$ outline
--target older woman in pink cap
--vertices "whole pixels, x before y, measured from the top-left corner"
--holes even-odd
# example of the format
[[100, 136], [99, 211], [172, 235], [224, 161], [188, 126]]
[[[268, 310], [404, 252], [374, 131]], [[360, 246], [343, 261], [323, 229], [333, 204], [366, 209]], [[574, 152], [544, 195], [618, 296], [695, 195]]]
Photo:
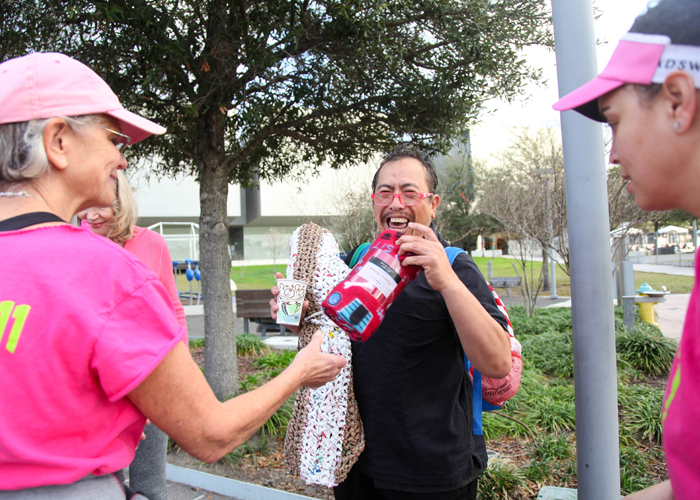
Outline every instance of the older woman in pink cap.
[[287, 370], [261, 388], [222, 403], [217, 400], [182, 341], [185, 331], [177, 322], [172, 303], [156, 275], [137, 258], [102, 237], [65, 223], [77, 212], [93, 206], [112, 205], [118, 170], [126, 168], [124, 148], [153, 134], [163, 134], [166, 129], [124, 109], [106, 83], [88, 67], [62, 54], [37, 53], [0, 63], [0, 258], [4, 271], [0, 286], [0, 491], [4, 498], [124, 498], [132, 494], [113, 476], [131, 462], [147, 417], [197, 459], [213, 462], [246, 440], [299, 386], [319, 386], [336, 377], [346, 360], [320, 352], [321, 336], [300, 352]]
[[[609, 63], [597, 78], [564, 97], [553, 107], [558, 110], [574, 109], [592, 119], [609, 123], [613, 136], [609, 162], [620, 165], [621, 176], [628, 181], [627, 190], [634, 195], [638, 205], [644, 210], [667, 210], [679, 208], [700, 217], [700, 91], [700, 5], [698, 0], [661, 0], [636, 20], [630, 31], [619, 43]], [[663, 441], [670, 480], [631, 495], [629, 499], [696, 499], [700, 497], [700, 344], [700, 286], [696, 279], [679, 348], [672, 367], [661, 413], [663, 425]], [[696, 259], [696, 277], [700, 272], [700, 260]]]

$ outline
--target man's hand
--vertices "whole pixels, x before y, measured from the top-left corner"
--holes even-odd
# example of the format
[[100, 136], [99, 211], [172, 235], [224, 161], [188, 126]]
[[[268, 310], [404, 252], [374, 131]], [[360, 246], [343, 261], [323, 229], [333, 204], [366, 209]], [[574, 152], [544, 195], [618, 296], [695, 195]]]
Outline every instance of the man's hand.
[[319, 387], [332, 380], [339, 374], [341, 370], [346, 364], [346, 360], [342, 357], [321, 352], [320, 348], [323, 341], [323, 334], [318, 330], [313, 336], [308, 345], [299, 351], [289, 369], [295, 369], [298, 367], [302, 372], [301, 386], [314, 388]]
[[400, 245], [399, 254], [414, 253], [403, 260], [403, 265], [420, 265], [424, 271], [428, 282], [431, 287], [442, 294], [460, 339], [463, 349], [475, 368], [487, 377], [498, 379], [506, 377], [512, 368], [510, 349], [510, 340], [506, 331], [489, 314], [453, 270], [444, 248], [433, 231], [428, 226], [410, 222], [408, 226], [411, 233], [418, 232], [422, 237], [411, 234], [405, 234], [396, 241]]
[[400, 246], [398, 254], [403, 255], [407, 253], [415, 254], [404, 258], [402, 265], [418, 265], [423, 268], [427, 280], [431, 287], [437, 291], [442, 292], [450, 286], [455, 286], [462, 283], [453, 271], [444, 248], [431, 228], [420, 223], [408, 223], [410, 233], [419, 235], [405, 234], [396, 241]]
[[[279, 294], [279, 288], [275, 285], [271, 287], [271, 291], [274, 297], [274, 298], [270, 300], [270, 316], [276, 323], [277, 319], [277, 312], [279, 309], [276, 299]], [[292, 331], [296, 335], [298, 335], [301, 328], [301, 323], [304, 319], [309, 305], [308, 301], [304, 301], [302, 307], [301, 317], [300, 321], [300, 325], [283, 325], [288, 329]], [[275, 276], [278, 279], [284, 279], [284, 275], [278, 271]]]

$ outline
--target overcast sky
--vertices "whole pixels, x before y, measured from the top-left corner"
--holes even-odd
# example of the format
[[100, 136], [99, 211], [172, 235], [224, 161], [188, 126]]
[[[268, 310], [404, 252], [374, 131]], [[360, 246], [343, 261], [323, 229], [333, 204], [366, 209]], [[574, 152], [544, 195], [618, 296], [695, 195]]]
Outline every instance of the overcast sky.
[[[559, 113], [551, 109], [552, 104], [558, 100], [558, 92], [554, 51], [541, 48], [531, 48], [526, 52], [529, 65], [543, 69], [543, 77], [547, 84], [542, 86], [531, 85], [527, 87], [527, 93], [531, 96], [526, 101], [520, 100], [511, 104], [495, 101], [487, 107], [492, 112], [485, 116], [480, 124], [471, 129], [473, 157], [485, 159], [508, 144], [510, 127], [519, 125], [536, 126], [548, 125], [559, 126]], [[596, 35], [600, 40], [608, 42], [597, 47], [597, 57], [599, 70], [603, 69], [610, 57], [618, 41], [630, 28], [636, 16], [645, 11], [648, 0], [595, 0], [595, 4], [600, 10], [602, 15], [595, 23]]]

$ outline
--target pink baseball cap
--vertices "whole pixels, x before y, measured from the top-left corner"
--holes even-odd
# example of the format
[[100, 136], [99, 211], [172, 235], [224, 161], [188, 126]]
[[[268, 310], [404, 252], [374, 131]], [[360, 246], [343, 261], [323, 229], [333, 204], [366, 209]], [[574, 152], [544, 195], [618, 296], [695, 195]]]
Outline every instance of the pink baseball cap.
[[563, 97], [553, 105], [554, 109], [560, 111], [573, 109], [592, 119], [603, 122], [606, 120], [600, 115], [598, 107], [598, 98], [607, 93], [626, 84], [635, 84], [650, 85], [654, 83], [663, 83], [670, 72], [681, 69], [692, 75], [697, 86], [700, 81], [700, 47], [684, 45], [673, 45], [670, 38], [664, 35], [646, 34], [629, 32], [619, 42], [608, 64], [598, 77]]
[[138, 142], [153, 134], [161, 135], [165, 133], [165, 128], [125, 109], [120, 103], [118, 98], [103, 79], [88, 67], [80, 62], [60, 53], [36, 53], [12, 59], [0, 64], [0, 124], [23, 122], [60, 116], [74, 116], [104, 113], [118, 120], [121, 126], [121, 132], [129, 136], [132, 144]]

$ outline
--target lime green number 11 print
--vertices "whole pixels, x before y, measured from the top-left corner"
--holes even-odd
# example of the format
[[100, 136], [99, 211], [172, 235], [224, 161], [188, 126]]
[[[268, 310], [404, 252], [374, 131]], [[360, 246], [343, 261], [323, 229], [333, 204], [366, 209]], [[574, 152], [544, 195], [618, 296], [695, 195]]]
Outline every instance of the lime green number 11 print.
[[6, 348], [10, 353], [14, 353], [28, 315], [31, 309], [30, 305], [18, 305], [16, 308], [13, 301], [4, 301], [0, 303], [0, 342], [2, 341], [9, 318], [12, 317], [14, 321], [7, 341]]

